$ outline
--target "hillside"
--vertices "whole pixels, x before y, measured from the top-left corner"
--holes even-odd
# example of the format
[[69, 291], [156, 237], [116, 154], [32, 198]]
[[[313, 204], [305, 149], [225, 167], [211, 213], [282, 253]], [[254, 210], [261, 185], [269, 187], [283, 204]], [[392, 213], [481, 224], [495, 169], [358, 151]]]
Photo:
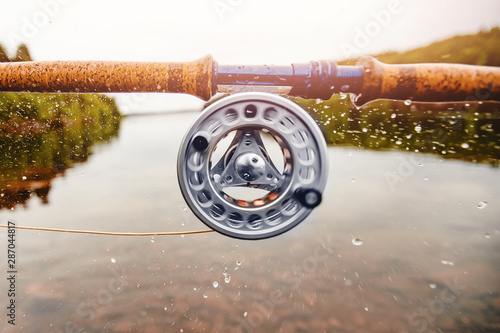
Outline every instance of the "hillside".
[[[489, 31], [482, 31], [476, 34], [468, 35], [455, 36], [451, 38], [433, 43], [427, 46], [403, 52], [388, 52], [376, 55], [374, 56], [380, 61], [391, 64], [420, 63], [438, 62], [439, 63], [457, 63], [488, 66], [500, 66], [500, 28], [496, 27]], [[358, 58], [343, 61], [338, 63], [351, 65], [355, 64]]]

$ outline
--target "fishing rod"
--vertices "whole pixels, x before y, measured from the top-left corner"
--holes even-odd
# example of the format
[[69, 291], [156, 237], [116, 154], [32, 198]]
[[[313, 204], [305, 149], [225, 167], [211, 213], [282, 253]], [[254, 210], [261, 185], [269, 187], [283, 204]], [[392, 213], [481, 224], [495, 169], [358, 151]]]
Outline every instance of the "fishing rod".
[[98, 93], [121, 92], [157, 92], [184, 93], [208, 100], [225, 85], [283, 86], [291, 88], [288, 95], [306, 98], [318, 98], [327, 100], [335, 93], [349, 93], [357, 95], [356, 103], [361, 105], [376, 99], [389, 99], [433, 102], [450, 101], [463, 101], [468, 97], [480, 94], [487, 100], [500, 100], [500, 67], [429, 63], [423, 64], [390, 65], [382, 63], [369, 55], [360, 59], [355, 66], [342, 66], [333, 61], [322, 60], [285, 66], [275, 65], [220, 65], [210, 56], [206, 56], [196, 61], [171, 63], [157, 62], [74, 61], [9, 62], [0, 63], [0, 91], [37, 92], [91, 92]]
[[[195, 215], [210, 228], [228, 236], [244, 239], [261, 239], [275, 236], [293, 228], [308, 216], [321, 202], [327, 179], [328, 166], [326, 142], [318, 126], [309, 114], [289, 99], [273, 94], [261, 92], [244, 92], [230, 95], [207, 106], [189, 129], [182, 141], [178, 156], [178, 181], [185, 200]], [[376, 99], [390, 99], [428, 102], [467, 101], [471, 98], [500, 101], [500, 68], [454, 64], [424, 64], [390, 65], [384, 64], [369, 56], [361, 58], [355, 66], [342, 66], [332, 61], [314, 61], [286, 66], [266, 65], [219, 65], [210, 55], [196, 61], [171, 63], [92, 61], [60, 61], [0, 63], [0, 91], [75, 93], [150, 92], [188, 93], [207, 101], [218, 92], [225, 92], [233, 86], [278, 87], [286, 87], [288, 95], [309, 98], [329, 99], [335, 93], [351, 93], [355, 104], [362, 105]]]

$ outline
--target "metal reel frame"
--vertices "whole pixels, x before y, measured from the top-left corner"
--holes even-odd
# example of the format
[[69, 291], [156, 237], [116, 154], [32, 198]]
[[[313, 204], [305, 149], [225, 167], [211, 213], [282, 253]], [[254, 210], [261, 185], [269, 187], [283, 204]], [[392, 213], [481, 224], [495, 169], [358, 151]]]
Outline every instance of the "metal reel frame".
[[[328, 169], [326, 144], [323, 135], [314, 120], [301, 108], [290, 100], [272, 94], [251, 92], [232, 95], [215, 102], [206, 108], [190, 128], [182, 141], [178, 158], [178, 180], [183, 195], [190, 208], [201, 221], [211, 228], [227, 236], [243, 239], [261, 239], [275, 236], [291, 229], [303, 220], [320, 202], [326, 182]], [[246, 189], [258, 189], [256, 196], [249, 199], [233, 193], [241, 188]], [[279, 146], [282, 156], [277, 158], [269, 155], [270, 145]], [[225, 146], [230, 141], [222, 156], [217, 157], [215, 152], [225, 139]], [[232, 141], [227, 137], [232, 135]]]

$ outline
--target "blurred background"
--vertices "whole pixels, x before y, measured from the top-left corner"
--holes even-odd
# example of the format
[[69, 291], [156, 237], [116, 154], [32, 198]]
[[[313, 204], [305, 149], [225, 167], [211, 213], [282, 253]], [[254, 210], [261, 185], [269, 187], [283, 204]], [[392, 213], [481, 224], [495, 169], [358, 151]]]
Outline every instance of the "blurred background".
[[[452, 103], [418, 103], [411, 101], [374, 101], [360, 108], [352, 105], [348, 95], [334, 95], [329, 101], [292, 99], [314, 118], [328, 143], [329, 175], [322, 204], [299, 226], [275, 238], [250, 242], [229, 238], [216, 233], [179, 236], [123, 237], [16, 230], [17, 314], [15, 327], [2, 320], [0, 326], [6, 332], [486, 332], [500, 331], [500, 103], [485, 100], [486, 95], [479, 94]], [[62, 0], [0, 1], [0, 61], [47, 60], [191, 61], [209, 53], [221, 64], [286, 64], [318, 59], [332, 59], [352, 65], [361, 55], [370, 54], [387, 63], [448, 62], [500, 67], [500, 2], [491, 0], [465, 1], [261, 1], [229, 0], [171, 1], [88, 1]], [[177, 184], [177, 155], [182, 138], [205, 104], [194, 96], [175, 94], [27, 94], [1, 93], [0, 98], [0, 222], [27, 226], [126, 232], [190, 231], [206, 228], [187, 207]], [[7, 231], [0, 233], [0, 253], [6, 253]], [[0, 306], [7, 306], [8, 296], [0, 294]], [[0, 278], [0, 290], [8, 290], [7, 280]], [[2, 271], [6, 272], [6, 257], [0, 254]]]

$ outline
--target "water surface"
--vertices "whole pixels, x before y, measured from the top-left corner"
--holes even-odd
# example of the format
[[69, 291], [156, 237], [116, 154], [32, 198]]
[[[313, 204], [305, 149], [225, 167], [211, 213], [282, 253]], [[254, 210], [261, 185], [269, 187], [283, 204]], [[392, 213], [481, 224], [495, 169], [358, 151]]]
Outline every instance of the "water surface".
[[[500, 330], [500, 173], [495, 165], [444, 158], [438, 154], [389, 149], [372, 150], [345, 145], [329, 147], [330, 171], [323, 202], [309, 217], [293, 230], [274, 238], [260, 241], [241, 241], [213, 233], [185, 236], [128, 237], [72, 234], [17, 230], [18, 264], [18, 308], [15, 331], [3, 320], [1, 324], [7, 331], [38, 332], [354, 332], [492, 332]], [[25, 226], [128, 232], [172, 231], [205, 229], [186, 206], [177, 184], [176, 161], [180, 141], [197, 113], [132, 117], [122, 120], [118, 137], [92, 148], [92, 154], [85, 163], [77, 164], [52, 180], [50, 192], [44, 202], [34, 196], [23, 205], [0, 211], [2, 225], [9, 220]], [[6, 248], [6, 230], [0, 242]], [[1, 288], [6, 291], [6, 281], [2, 279]]]

